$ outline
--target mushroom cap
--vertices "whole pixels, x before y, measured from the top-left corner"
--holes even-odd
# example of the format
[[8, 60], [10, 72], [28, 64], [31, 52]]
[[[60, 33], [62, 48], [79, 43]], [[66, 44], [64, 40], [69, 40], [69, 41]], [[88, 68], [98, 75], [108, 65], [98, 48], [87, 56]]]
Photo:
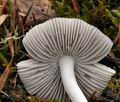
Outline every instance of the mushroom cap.
[[115, 72], [111, 69], [108, 67], [98, 63], [98, 62], [108, 54], [113, 44], [112, 44], [111, 40], [98, 29], [95, 27], [83, 21], [84, 20], [69, 18], [55, 18], [47, 21], [32, 28], [26, 35], [23, 40], [24, 47], [25, 47], [28, 53], [34, 59], [28, 59], [30, 60], [23, 61], [17, 64], [18, 70], [19, 75], [25, 86], [27, 90], [30, 94], [35, 95], [40, 98], [47, 99], [55, 99], [60, 100], [63, 102], [65, 101], [66, 93], [61, 79], [59, 65], [59, 59], [63, 56], [65, 55], [73, 57], [75, 61], [74, 67], [76, 80], [79, 86], [82, 90], [86, 97], [90, 97], [95, 91], [97, 91], [96, 96], [99, 96], [104, 88], [105, 88], [111, 77]]

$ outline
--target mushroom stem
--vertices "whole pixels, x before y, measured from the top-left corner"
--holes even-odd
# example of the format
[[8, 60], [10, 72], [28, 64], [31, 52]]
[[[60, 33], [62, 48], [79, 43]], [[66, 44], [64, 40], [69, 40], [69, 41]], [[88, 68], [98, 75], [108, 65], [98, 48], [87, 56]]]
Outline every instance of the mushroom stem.
[[61, 74], [62, 79], [64, 87], [66, 91], [70, 98], [71, 98], [72, 102], [88, 102], [86, 98], [81, 90], [78, 85], [76, 81], [74, 70], [74, 59], [72, 57], [68, 56], [65, 56], [61, 58], [59, 62]]

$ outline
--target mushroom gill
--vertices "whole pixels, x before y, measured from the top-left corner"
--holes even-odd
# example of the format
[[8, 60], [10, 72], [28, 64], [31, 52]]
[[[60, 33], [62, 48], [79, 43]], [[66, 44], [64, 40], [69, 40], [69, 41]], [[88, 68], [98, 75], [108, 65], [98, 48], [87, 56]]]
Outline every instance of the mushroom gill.
[[26, 60], [21, 62], [17, 64], [18, 72], [22, 81], [23, 81], [25, 87], [29, 93], [43, 99], [54, 99], [59, 100], [63, 102], [65, 102], [66, 92], [72, 101], [73, 102], [87, 102], [86, 97], [85, 99], [84, 94], [88, 99], [96, 90], [97, 92], [96, 96], [99, 96], [108, 83], [115, 72], [115, 71], [106, 66], [103, 65], [98, 63], [101, 59], [105, 57], [109, 52], [111, 50], [112, 44], [111, 40], [99, 30], [95, 27], [83, 21], [84, 20], [69, 18], [55, 18], [47, 21], [34, 27], [26, 33], [26, 35], [23, 40], [23, 44], [28, 53], [33, 59]]

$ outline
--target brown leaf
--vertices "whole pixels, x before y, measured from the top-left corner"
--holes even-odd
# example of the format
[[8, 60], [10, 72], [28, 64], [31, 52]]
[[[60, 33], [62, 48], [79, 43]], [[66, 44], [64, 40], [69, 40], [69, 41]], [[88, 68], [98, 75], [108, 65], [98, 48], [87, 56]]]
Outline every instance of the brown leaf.
[[[39, 18], [37, 17], [41, 18], [45, 17], [45, 13], [48, 17], [52, 17], [55, 16], [55, 11], [51, 8], [52, 4], [53, 3], [49, 0], [16, 0], [16, 4], [18, 8], [20, 13], [18, 14], [23, 14], [27, 15], [27, 17], [27, 20], [25, 21], [29, 22], [31, 19], [34, 13], [35, 17], [35, 18]], [[31, 5], [33, 5], [32, 9], [30, 11], [28, 16], [27, 13], [28, 15], [28, 12], [30, 8]], [[13, 2], [15, 1], [13, 0], [12, 0]]]
[[1, 92], [6, 82], [8, 76], [10, 72], [10, 64], [12, 63], [9, 63], [2, 75], [0, 77], [0, 90]]
[[1, 6], [0, 10], [0, 14], [4, 14], [8, 11], [6, 9], [7, 7], [7, 0], [3, 0], [2, 6]]
[[19, 23], [18, 24], [20, 28], [20, 29], [24, 35], [25, 28], [24, 30], [23, 18], [24, 17], [20, 17], [18, 20]]
[[[12, 38], [8, 40], [8, 45], [10, 49], [10, 51], [12, 58], [10, 59], [13, 59], [14, 55], [14, 50], [13, 39]], [[12, 34], [5, 28], [7, 36], [8, 37], [12, 37]]]
[[76, 14], [78, 14], [80, 11], [80, 7], [77, 1], [78, 0], [72, 0], [73, 7]]
[[1, 15], [0, 18], [0, 25], [2, 25], [4, 21], [5, 21], [8, 16], [9, 15]]
[[[8, 40], [8, 46], [9, 44], [10, 52], [12, 57], [10, 61], [2, 75], [0, 77], [0, 90], [1, 92], [5, 84], [11, 69], [11, 65], [13, 60], [14, 54], [14, 48], [13, 43], [13, 39], [12, 38]], [[12, 36], [10, 32], [5, 28], [7, 36], [7, 37], [11, 37]]]
[[117, 35], [114, 40], [114, 43], [120, 44], [120, 24], [119, 22], [118, 28], [119, 30]]

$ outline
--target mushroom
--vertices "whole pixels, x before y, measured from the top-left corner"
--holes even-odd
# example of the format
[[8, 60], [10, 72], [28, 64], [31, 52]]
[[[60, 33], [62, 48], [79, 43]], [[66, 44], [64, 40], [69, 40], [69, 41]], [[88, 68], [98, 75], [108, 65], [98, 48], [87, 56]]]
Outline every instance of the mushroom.
[[[71, 18], [55, 18], [47, 21], [34, 27], [26, 33], [26, 35], [23, 40], [23, 44], [28, 53], [33, 59], [26, 60], [21, 62], [17, 64], [18, 72], [22, 81], [23, 81], [25, 87], [29, 93], [43, 99], [53, 99], [58, 100], [62, 102], [68, 102], [71, 100], [73, 102], [87, 102], [87, 98], [89, 98], [95, 91], [97, 96], [101, 95], [102, 92], [111, 78], [115, 73], [115, 71], [108, 67], [98, 63], [101, 59], [105, 57], [109, 52], [111, 50], [112, 44], [111, 40], [99, 30], [95, 27], [83, 21], [83, 20]], [[68, 96], [69, 96], [67, 101], [66, 100], [66, 92]]]

